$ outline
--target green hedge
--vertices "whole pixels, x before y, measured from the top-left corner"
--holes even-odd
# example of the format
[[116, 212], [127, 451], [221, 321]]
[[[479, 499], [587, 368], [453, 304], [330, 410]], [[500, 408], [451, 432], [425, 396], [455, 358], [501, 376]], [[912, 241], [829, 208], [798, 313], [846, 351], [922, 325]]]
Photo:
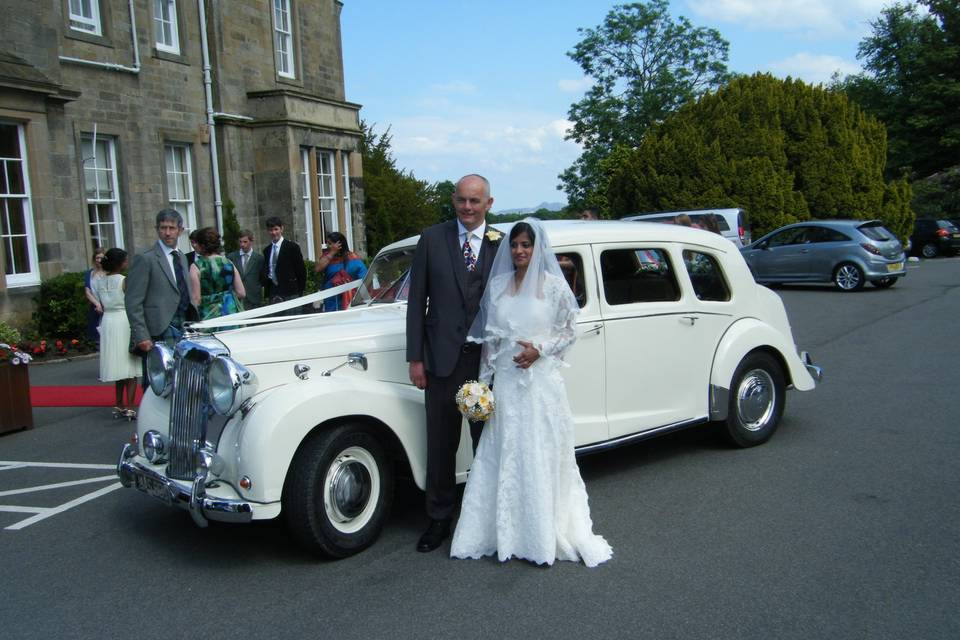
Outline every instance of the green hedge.
[[81, 339], [86, 335], [87, 318], [86, 314], [89, 303], [84, 294], [84, 272], [68, 272], [41, 282], [39, 294], [33, 298], [36, 306], [32, 321], [32, 328], [39, 336], [60, 338]]

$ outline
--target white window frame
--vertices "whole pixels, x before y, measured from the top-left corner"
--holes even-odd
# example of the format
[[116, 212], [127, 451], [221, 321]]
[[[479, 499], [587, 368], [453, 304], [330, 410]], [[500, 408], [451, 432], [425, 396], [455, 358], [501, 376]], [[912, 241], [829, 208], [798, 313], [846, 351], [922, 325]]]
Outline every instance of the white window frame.
[[[153, 14], [154, 24], [154, 37], [157, 50], [177, 55], [181, 54], [178, 26], [177, 4], [176, 0], [154, 0], [154, 10]], [[168, 27], [170, 40], [166, 41]]]
[[177, 210], [183, 218], [185, 232], [181, 237], [187, 237], [189, 233], [197, 228], [196, 212], [193, 182], [192, 151], [191, 145], [183, 143], [164, 143], [164, 163], [167, 186], [167, 198], [170, 208]]
[[[0, 120], [1, 125], [16, 127], [19, 141], [20, 157], [0, 157], [0, 169], [4, 185], [10, 185], [9, 176], [11, 165], [19, 164], [22, 175], [23, 193], [0, 193], [0, 215], [3, 219], [0, 229], [0, 242], [3, 243], [7, 261], [14, 261], [13, 244], [13, 237], [26, 237], [27, 245], [27, 270], [21, 271], [3, 276], [6, 270], [6, 264], [0, 265], [3, 271], [0, 275], [4, 277], [7, 288], [12, 288], [39, 284], [40, 280], [36, 244], [36, 238], [33, 221], [31, 190], [29, 177], [25, 131], [22, 124]], [[23, 217], [23, 234], [4, 233], [3, 228], [12, 229], [9, 218], [10, 214], [8, 203], [12, 200], [21, 200], [20, 213]], [[19, 265], [14, 264], [14, 269]]]
[[[85, 33], [98, 36], [102, 36], [102, 28], [99, 3], [99, 0], [68, 0], [69, 22], [71, 29]], [[89, 15], [85, 14], [89, 10]]]
[[307, 241], [308, 257], [309, 260], [315, 260], [314, 238], [314, 234], [312, 212], [312, 194], [310, 174], [310, 160], [311, 148], [302, 147], [301, 150], [301, 183], [303, 191], [303, 208]]
[[[122, 212], [120, 204], [120, 192], [117, 172], [116, 139], [112, 137], [89, 134], [81, 134], [81, 151], [87, 218], [87, 223], [90, 228], [90, 236], [96, 246], [123, 248]], [[112, 221], [103, 222], [100, 217], [101, 205], [110, 208]], [[95, 178], [91, 197], [90, 188], [87, 184], [88, 171], [92, 171]], [[101, 143], [105, 144], [106, 153], [97, 155], [96, 148]], [[103, 241], [112, 226], [112, 243]], [[101, 192], [101, 184], [109, 188]], [[108, 196], [112, 189], [112, 197]]]
[[[317, 149], [317, 173], [316, 178], [318, 203], [320, 215], [324, 222], [324, 229], [327, 234], [333, 231], [340, 231], [339, 224], [339, 217], [337, 213], [337, 187], [335, 171], [335, 151]], [[328, 179], [329, 190], [326, 187], [324, 179]]]
[[278, 75], [285, 78], [296, 79], [295, 58], [293, 51], [293, 42], [292, 17], [290, 0], [273, 0], [274, 40], [275, 59]]
[[349, 173], [349, 159], [350, 153], [342, 150], [340, 154], [342, 162], [342, 169], [343, 185], [342, 183], [343, 196], [342, 200], [345, 223], [345, 228], [343, 232], [348, 242], [349, 247], [354, 248], [352, 220], [351, 198], [350, 194]]

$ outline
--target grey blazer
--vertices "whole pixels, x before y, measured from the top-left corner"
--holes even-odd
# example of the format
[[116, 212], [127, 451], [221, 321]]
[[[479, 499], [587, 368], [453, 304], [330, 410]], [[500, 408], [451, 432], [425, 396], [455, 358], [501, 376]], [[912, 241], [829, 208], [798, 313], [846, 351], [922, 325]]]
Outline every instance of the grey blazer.
[[246, 293], [245, 302], [255, 306], [261, 305], [263, 300], [262, 291], [262, 286], [260, 280], [260, 272], [264, 262], [264, 256], [260, 251], [252, 250], [247, 262], [246, 269], [242, 269], [242, 263], [241, 256], [239, 251], [232, 252], [227, 256], [234, 264], [241, 277]]
[[[435, 376], [444, 377], [449, 375], [456, 365], [473, 318], [469, 316], [464, 299], [466, 271], [459, 241], [457, 221], [451, 220], [425, 229], [421, 235], [412, 264], [406, 320], [406, 361], [423, 361], [427, 370]], [[483, 231], [483, 239], [478, 263], [485, 287], [498, 246], [486, 236], [491, 227], [487, 225]]]
[[[125, 306], [127, 315], [131, 328], [131, 337], [133, 344], [161, 335], [167, 328], [176, 312], [180, 300], [180, 296], [172, 269], [158, 240], [151, 248], [135, 256], [130, 264], [126, 281]], [[185, 278], [189, 272], [185, 256], [181, 252], [178, 257], [182, 264]]]

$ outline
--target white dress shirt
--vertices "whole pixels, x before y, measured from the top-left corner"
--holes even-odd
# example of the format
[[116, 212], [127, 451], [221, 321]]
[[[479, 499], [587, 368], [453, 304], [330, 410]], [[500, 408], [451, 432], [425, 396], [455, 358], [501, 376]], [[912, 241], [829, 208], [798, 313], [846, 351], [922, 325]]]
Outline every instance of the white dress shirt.
[[[173, 275], [173, 280], [176, 284], [176, 272], [172, 256], [173, 252], [178, 250], [177, 247], [170, 247], [168, 246], [158, 239], [157, 242], [161, 249], [163, 250], [170, 269], [171, 275]], [[183, 275], [186, 279], [186, 274]]]
[[483, 224], [471, 231], [467, 230], [458, 219], [457, 221], [458, 229], [459, 246], [462, 248], [468, 234], [470, 238], [470, 245], [477, 262], [480, 258], [480, 253], [482, 246], [482, 237], [487, 225]]

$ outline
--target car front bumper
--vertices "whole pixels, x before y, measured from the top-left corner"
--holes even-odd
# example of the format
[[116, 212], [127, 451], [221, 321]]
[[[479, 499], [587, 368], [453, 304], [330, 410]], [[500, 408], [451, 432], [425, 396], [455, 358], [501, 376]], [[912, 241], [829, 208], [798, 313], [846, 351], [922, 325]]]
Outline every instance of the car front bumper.
[[[158, 499], [169, 506], [176, 506], [188, 510], [198, 526], [206, 527], [209, 520], [237, 523], [247, 523], [253, 519], [253, 504], [244, 500], [222, 481], [208, 482], [207, 473], [198, 473], [191, 482], [180, 482], [168, 478], [154, 470], [146, 460], [138, 456], [136, 448], [128, 443], [122, 451], [117, 466], [117, 473], [121, 483], [124, 487], [137, 489]], [[207, 490], [215, 486], [217, 490], [217, 495], [209, 494]]]

